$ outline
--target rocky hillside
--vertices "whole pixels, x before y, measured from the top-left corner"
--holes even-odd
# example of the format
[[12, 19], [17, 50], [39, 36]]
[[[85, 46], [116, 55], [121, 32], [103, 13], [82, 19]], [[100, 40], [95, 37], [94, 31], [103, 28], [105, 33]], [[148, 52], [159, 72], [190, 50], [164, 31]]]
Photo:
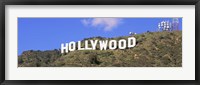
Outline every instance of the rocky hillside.
[[[182, 65], [182, 31], [164, 32], [166, 31], [162, 32], [147, 32], [142, 34], [132, 35], [136, 38], [137, 42], [136, 46], [133, 48], [128, 48], [124, 50], [117, 49], [115, 50], [86, 50], [82, 51], [78, 50], [64, 54], [60, 54], [60, 50], [54, 49], [55, 50], [39, 51], [40, 50], [36, 51], [31, 50], [22, 52], [22, 55], [18, 56], [18, 66], [21, 67], [181, 67]], [[126, 39], [131, 36], [120, 36], [122, 37], [110, 38], [105, 38], [99, 37], [87, 38], [82, 41], [91, 39], [93, 40], [95, 39], [102, 40], [109, 39], [107, 40], [114, 39], [118, 40], [121, 39]]]

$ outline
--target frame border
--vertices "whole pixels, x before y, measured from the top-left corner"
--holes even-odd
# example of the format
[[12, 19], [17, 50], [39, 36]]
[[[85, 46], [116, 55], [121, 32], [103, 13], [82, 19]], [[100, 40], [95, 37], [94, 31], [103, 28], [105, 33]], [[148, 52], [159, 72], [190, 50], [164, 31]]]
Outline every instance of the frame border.
[[198, 51], [200, 46], [197, 44], [195, 48], [195, 80], [147, 80], [123, 80], [119, 81], [115, 80], [76, 80], [50, 80], [5, 80], [5, 5], [195, 5], [195, 43], [199, 43], [200, 39], [198, 39], [199, 35], [200, 24], [200, 0], [152, 0], [39, 0], [12, 0], [0, 0], [0, 84], [3, 85], [28, 85], [32, 84], [37, 85], [47, 85], [51, 84], [52, 85], [62, 85], [66, 84], [73, 85], [94, 85], [92, 84], [101, 85], [101, 84], [108, 85], [112, 84], [121, 85], [128, 85], [132, 84], [139, 85], [169, 85], [167, 84], [174, 85], [199, 85], [200, 83], [199, 75], [200, 67], [200, 60]]

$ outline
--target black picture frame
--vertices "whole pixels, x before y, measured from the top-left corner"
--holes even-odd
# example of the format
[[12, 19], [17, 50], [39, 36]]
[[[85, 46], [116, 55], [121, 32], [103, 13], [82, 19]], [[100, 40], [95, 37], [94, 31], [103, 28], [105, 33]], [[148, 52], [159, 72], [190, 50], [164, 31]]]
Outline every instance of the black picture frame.
[[[199, 46], [198, 44], [200, 39], [199, 38], [200, 34], [199, 36], [200, 30], [199, 32], [200, 26], [200, 0], [0, 0], [0, 48], [0, 81], [1, 85], [68, 85], [102, 85], [100, 84], [107, 85], [113, 84], [120, 85], [168, 85], [200, 85], [199, 75], [200, 67], [200, 61], [199, 54], [198, 49], [199, 51]], [[197, 43], [196, 47], [195, 48], [195, 80], [119, 80], [88, 80], [84, 81], [80, 80], [34, 80], [5, 80], [5, 32], [5, 5], [195, 5], [195, 43]]]

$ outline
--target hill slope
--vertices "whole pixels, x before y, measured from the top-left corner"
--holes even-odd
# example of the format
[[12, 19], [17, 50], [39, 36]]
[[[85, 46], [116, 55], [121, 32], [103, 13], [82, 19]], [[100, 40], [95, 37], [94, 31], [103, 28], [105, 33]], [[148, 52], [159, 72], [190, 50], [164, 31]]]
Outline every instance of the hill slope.
[[[67, 53], [66, 55], [60, 54], [60, 50], [38, 51], [34, 51], [32, 50], [23, 52], [18, 58], [18, 66], [21, 67], [63, 67], [61, 66], [68, 67], [181, 67], [182, 65], [182, 31], [175, 31], [171, 32], [151, 32], [135, 35], [133, 36], [136, 38], [137, 42], [136, 46], [133, 48], [122, 50], [118, 49], [114, 50], [86, 50], [82, 51], [78, 50], [71, 52]], [[108, 40], [113, 39], [119, 40], [120, 39], [126, 39], [130, 36], [121, 36], [123, 37], [111, 38], [107, 38]], [[89, 38], [82, 40], [88, 40], [92, 39], [105, 40], [106, 38], [99, 37], [95, 37], [93, 38]]]

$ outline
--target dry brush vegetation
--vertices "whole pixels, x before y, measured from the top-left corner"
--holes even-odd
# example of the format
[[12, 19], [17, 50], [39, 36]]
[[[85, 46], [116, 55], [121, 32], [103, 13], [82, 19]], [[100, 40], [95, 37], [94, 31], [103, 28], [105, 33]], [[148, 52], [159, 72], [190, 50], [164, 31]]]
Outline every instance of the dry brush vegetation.
[[[123, 50], [118, 49], [114, 50], [98, 50], [98, 46], [96, 50], [79, 50], [67, 53], [68, 54], [61, 54], [59, 49], [58, 51], [58, 49], [43, 51], [35, 51], [31, 50], [22, 52], [22, 55], [18, 56], [18, 66], [21, 67], [181, 67], [182, 65], [182, 31], [174, 31], [170, 32], [165, 31], [161, 32], [147, 32], [142, 34], [132, 35], [136, 38], [137, 42], [136, 46], [132, 48], [128, 48]], [[126, 39], [131, 36], [120, 36], [122, 37], [110, 38], [106, 38], [98, 37], [88, 38], [83, 40], [97, 39], [102, 40], [109, 39], [107, 40], [114, 39], [118, 40], [121, 39]]]

